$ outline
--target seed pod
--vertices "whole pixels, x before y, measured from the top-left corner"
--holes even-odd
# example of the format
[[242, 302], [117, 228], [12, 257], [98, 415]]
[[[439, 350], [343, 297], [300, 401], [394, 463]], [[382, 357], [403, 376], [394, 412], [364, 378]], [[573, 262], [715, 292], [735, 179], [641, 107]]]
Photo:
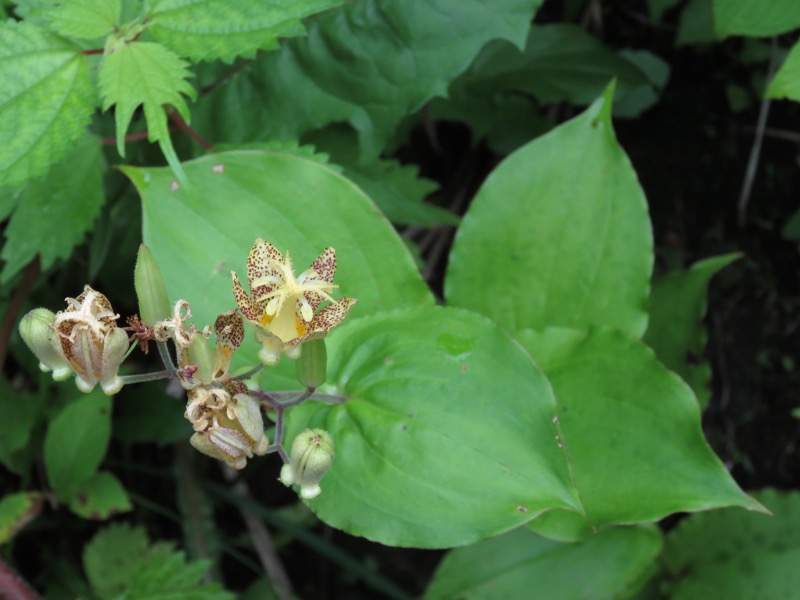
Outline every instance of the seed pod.
[[302, 344], [302, 352], [296, 363], [297, 380], [305, 387], [314, 389], [322, 385], [326, 381], [327, 361], [327, 353], [324, 339], [320, 338], [307, 341]]
[[306, 429], [297, 436], [292, 444], [289, 464], [284, 465], [281, 471], [280, 478], [284, 485], [290, 486], [296, 484], [300, 486], [300, 497], [304, 499], [313, 499], [322, 492], [319, 483], [332, 464], [335, 455], [331, 436], [327, 431], [320, 429]]

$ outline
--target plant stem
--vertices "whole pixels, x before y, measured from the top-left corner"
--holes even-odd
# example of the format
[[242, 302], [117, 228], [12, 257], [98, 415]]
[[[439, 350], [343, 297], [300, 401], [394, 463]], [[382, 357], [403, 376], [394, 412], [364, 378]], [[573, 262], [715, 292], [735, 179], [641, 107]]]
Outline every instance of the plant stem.
[[264, 364], [260, 364], [240, 375], [233, 377], [234, 379], [242, 381], [250, 379], [264, 368]]
[[126, 385], [164, 379], [168, 379], [174, 376], [174, 371], [164, 370], [162, 371], [149, 373], [120, 376], [124, 383]]
[[199, 145], [208, 150], [213, 149], [213, 145], [204, 139], [188, 125], [177, 111], [171, 111], [169, 114], [170, 119], [175, 122], [178, 127], [198, 143]]
[[177, 371], [177, 368], [173, 361], [166, 342], [157, 341], [157, 344], [160, 356], [164, 365], [166, 369], [173, 372], [173, 373]]
[[284, 432], [284, 407], [280, 406], [276, 408], [276, 431], [274, 443], [269, 447], [269, 451], [277, 451], [285, 465], [291, 461], [282, 444]]

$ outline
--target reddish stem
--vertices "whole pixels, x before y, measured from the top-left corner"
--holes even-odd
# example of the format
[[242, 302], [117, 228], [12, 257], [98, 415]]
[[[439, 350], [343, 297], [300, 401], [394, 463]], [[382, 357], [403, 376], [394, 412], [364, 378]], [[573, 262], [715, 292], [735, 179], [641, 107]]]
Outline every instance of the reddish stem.
[[175, 122], [178, 127], [198, 143], [199, 145], [208, 150], [213, 149], [213, 145], [205, 140], [186, 123], [178, 112], [174, 111], [169, 113], [170, 118]]
[[83, 55], [91, 55], [100, 54], [104, 53], [104, 49], [91, 49], [82, 51]]
[[26, 581], [10, 566], [0, 559], [0, 598], [7, 600], [40, 600], [40, 597]]

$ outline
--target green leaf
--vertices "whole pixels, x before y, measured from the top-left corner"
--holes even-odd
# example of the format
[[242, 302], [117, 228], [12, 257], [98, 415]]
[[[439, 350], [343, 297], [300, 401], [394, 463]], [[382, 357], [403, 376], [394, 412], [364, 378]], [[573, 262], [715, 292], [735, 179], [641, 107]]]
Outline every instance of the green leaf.
[[709, 281], [717, 272], [741, 256], [738, 252], [700, 261], [686, 271], [674, 273], [655, 279], [650, 300], [650, 319], [648, 329], [643, 339], [655, 352], [657, 357], [666, 367], [680, 375], [693, 388], [702, 409], [707, 406], [710, 394], [709, 387], [711, 371], [708, 361], [701, 359], [706, 342], [705, 329], [702, 322], [706, 311], [706, 298]]
[[209, 561], [195, 561], [187, 564], [183, 552], [154, 552], [149, 559], [133, 578], [125, 596], [127, 600], [150, 600], [154, 598], [189, 600], [234, 600], [235, 595], [220, 588], [218, 584], [201, 584], [202, 579], [209, 566]]
[[185, 79], [190, 76], [188, 63], [160, 44], [144, 42], [125, 43], [122, 39], [109, 44], [99, 71], [99, 84], [103, 98], [103, 111], [115, 105], [117, 147], [120, 155], [125, 156], [125, 137], [134, 111], [142, 104], [148, 128], [148, 141], [157, 141], [169, 164], [180, 180], [186, 182], [171, 140], [167, 124], [166, 105], [171, 106], [187, 123], [190, 119], [189, 111], [183, 96], [195, 98], [195, 90]]
[[6, 241], [0, 256], [6, 263], [0, 273], [0, 283], [6, 283], [39, 254], [42, 271], [50, 269], [57, 260], [69, 258], [74, 247], [82, 241], [86, 232], [91, 228], [104, 202], [103, 174], [99, 139], [86, 133], [71, 150], [66, 158], [52, 167], [44, 179], [28, 183], [20, 192], [16, 208], [5, 231]]
[[278, 38], [303, 35], [304, 31], [301, 19], [341, 4], [343, 0], [308, 0], [284, 2], [230, 2], [226, 0], [196, 0], [190, 3], [183, 0], [159, 0], [153, 2], [148, 15], [147, 31], [153, 38], [178, 54], [194, 61], [219, 59], [230, 61], [237, 56], [253, 57], [258, 49], [274, 49], [279, 47]]
[[29, 445], [34, 428], [39, 421], [44, 407], [44, 400], [41, 396], [30, 394], [20, 394], [14, 392], [7, 378], [1, 378], [0, 383], [0, 414], [4, 415], [0, 428], [0, 462], [13, 472], [20, 474], [24, 470], [18, 462], [17, 454]]
[[121, 11], [121, 0], [65, 0], [49, 13], [50, 22], [53, 29], [63, 35], [83, 39], [93, 39], [106, 36], [112, 32], [119, 23]]
[[295, 156], [251, 151], [214, 154], [185, 164], [186, 173], [193, 183], [190, 190], [179, 186], [168, 169], [122, 167], [142, 195], [144, 240], [161, 266], [170, 298], [190, 300], [196, 323], [211, 324], [220, 312], [235, 307], [230, 274], [233, 269], [244, 277], [246, 259], [256, 238], [263, 237], [283, 251], [290, 249], [296, 268], [305, 269], [327, 245], [333, 246], [337, 252], [338, 266], [335, 282], [340, 286], [338, 293], [360, 299], [350, 317], [398, 307], [433, 304], [433, 298], [418, 273], [403, 243], [379, 211], [356, 186], [318, 162]]
[[696, 598], [724, 598], [732, 600], [742, 600], [754, 598], [794, 598], [800, 585], [800, 574], [796, 567], [800, 558], [800, 495], [796, 492], [786, 493], [773, 490], [765, 490], [753, 494], [773, 512], [772, 517], [733, 509], [691, 515], [668, 534], [663, 557], [664, 566], [677, 581], [668, 582], [670, 597], [685, 600]]
[[126, 491], [115, 475], [106, 471], [99, 471], [79, 486], [68, 500], [70, 508], [74, 513], [83, 518], [97, 520], [106, 520], [122, 512], [130, 511], [132, 507]]
[[646, 203], [630, 161], [616, 141], [609, 117], [613, 86], [585, 112], [515, 152], [490, 174], [472, 203], [459, 228], [450, 257], [445, 283], [447, 302], [484, 313], [510, 330], [556, 326], [583, 328], [598, 324], [615, 326], [639, 337], [647, 327], [647, 300], [653, 256], [652, 241]]
[[398, 161], [387, 159], [377, 159], [361, 164], [359, 160], [357, 141], [349, 128], [345, 131], [335, 126], [331, 126], [309, 137], [309, 141], [321, 151], [330, 155], [330, 160], [343, 167], [343, 174], [367, 193], [389, 220], [396, 224], [417, 225], [430, 227], [442, 223], [457, 225], [459, 221], [458, 217], [444, 209], [424, 202], [424, 198], [439, 187], [435, 182], [419, 177], [417, 166], [411, 165], [401, 165]]
[[22, 492], [3, 496], [0, 500], [0, 545], [10, 541], [14, 536], [40, 513], [44, 503], [41, 493], [35, 492]]
[[782, 65], [769, 85], [765, 94], [767, 98], [784, 99], [788, 99], [800, 102], [800, 42], [796, 42]]
[[674, 7], [679, 4], [681, 0], [647, 0], [647, 3], [650, 16], [654, 21], [659, 22], [662, 20], [663, 14]]
[[717, 40], [714, 29], [714, 18], [712, 4], [712, 0], [689, 0], [681, 13], [675, 45], [680, 46], [692, 44], [700, 44], [716, 42]]
[[558, 507], [579, 510], [563, 451], [554, 439], [559, 430], [552, 423], [555, 406], [550, 386], [526, 353], [492, 322], [469, 311], [442, 307], [429, 307], [378, 314], [348, 323], [328, 337], [328, 382], [322, 390], [345, 397], [344, 403], [331, 406], [310, 402], [288, 411], [287, 443], [305, 426], [328, 429], [334, 439], [336, 459], [322, 482], [322, 495], [308, 503], [323, 521], [337, 528], [388, 545], [440, 548], [470, 543], [526, 523], [545, 510]]
[[582, 543], [564, 544], [544, 539], [523, 528], [471, 546], [450, 551], [439, 566], [424, 596], [425, 600], [451, 599], [476, 600], [483, 599], [541, 597], [550, 600], [585, 598], [626, 598], [641, 585], [649, 573], [662, 545], [661, 532], [655, 527], [638, 527], [634, 528], [611, 528], [599, 533]]
[[98, 389], [88, 394], [81, 396], [69, 404], [51, 421], [45, 437], [43, 454], [45, 469], [51, 486], [60, 498], [68, 498], [94, 475], [106, 452], [110, 436], [111, 408], [111, 400]]
[[61, 160], [82, 134], [94, 109], [94, 91], [90, 80], [85, 57], [78, 46], [39, 27], [10, 20], [0, 24], [0, 81], [4, 82], [0, 96], [0, 139], [4, 140], [0, 148], [0, 186], [18, 187], [26, 181], [43, 175], [52, 163]]
[[[363, 158], [376, 158], [394, 133], [397, 125], [404, 116], [418, 110], [432, 97], [445, 94], [450, 81], [464, 71], [481, 48], [492, 39], [504, 38], [521, 45], [541, 0], [499, 0], [489, 3], [479, 0], [366, 0], [347, 3], [343, 9], [323, 15], [308, 27], [308, 37], [287, 41], [278, 52], [261, 57], [243, 73], [201, 99], [194, 111], [195, 119], [208, 127], [204, 131], [209, 139], [242, 142], [274, 138], [297, 139], [304, 133], [334, 122], [347, 122], [358, 132]], [[230, 106], [254, 106], [253, 112], [229, 111]]]
[[689, 387], [661, 364], [644, 344], [613, 329], [599, 328], [587, 332], [558, 328], [549, 328], [541, 332], [531, 330], [520, 332], [517, 337], [532, 354], [553, 385], [558, 401], [558, 414], [573, 467], [575, 480], [590, 523], [595, 526], [653, 521], [677, 511], [695, 511], [728, 506], [741, 506], [753, 510], [763, 510], [760, 504], [742, 492], [703, 438], [698, 405]]
[[757, 37], [764, 37], [786, 33], [800, 27], [800, 4], [794, 0], [772, 0], [765, 2], [750, 0], [713, 0], [713, 12], [716, 31], [720, 38], [732, 35], [741, 35]]
[[103, 600], [117, 597], [125, 590], [129, 582], [146, 561], [150, 550], [148, 538], [144, 529], [139, 527], [132, 528], [128, 523], [115, 523], [99, 531], [85, 547], [83, 554], [83, 563], [86, 574], [95, 593]]

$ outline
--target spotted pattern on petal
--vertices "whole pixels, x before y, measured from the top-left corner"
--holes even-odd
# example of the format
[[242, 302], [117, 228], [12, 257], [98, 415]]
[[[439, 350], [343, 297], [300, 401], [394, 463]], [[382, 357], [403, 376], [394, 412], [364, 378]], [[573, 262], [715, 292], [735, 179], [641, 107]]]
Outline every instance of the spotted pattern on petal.
[[[332, 247], [327, 247], [311, 265], [310, 270], [316, 271], [316, 278], [331, 284], [334, 278], [337, 265], [336, 253]], [[312, 309], [315, 313], [323, 299], [322, 295], [310, 290], [304, 294]]]
[[229, 393], [232, 398], [239, 394], [248, 394], [249, 390], [245, 384], [241, 381], [236, 379], [229, 379], [221, 383], [222, 385]]
[[235, 300], [244, 317], [251, 321], [258, 322], [262, 314], [260, 307], [244, 290], [237, 276], [236, 272], [232, 272], [233, 288], [233, 292]]
[[308, 327], [308, 332], [303, 336], [285, 343], [288, 346], [295, 346], [309, 339], [315, 339], [323, 337], [332, 329], [338, 325], [347, 315], [352, 307], [357, 304], [358, 300], [350, 297], [344, 297], [334, 303], [331, 303], [314, 316]]
[[236, 311], [230, 311], [219, 315], [215, 322], [215, 332], [217, 339], [217, 343], [234, 350], [240, 346], [244, 338], [245, 333], [242, 318]]
[[260, 238], [257, 238], [248, 257], [247, 264], [247, 277], [253, 297], [260, 304], [262, 299], [269, 294], [275, 289], [274, 285], [268, 284], [254, 285], [255, 281], [264, 277], [277, 277], [283, 279], [282, 272], [274, 266], [274, 262], [283, 263], [283, 258], [280, 252], [271, 244]]

